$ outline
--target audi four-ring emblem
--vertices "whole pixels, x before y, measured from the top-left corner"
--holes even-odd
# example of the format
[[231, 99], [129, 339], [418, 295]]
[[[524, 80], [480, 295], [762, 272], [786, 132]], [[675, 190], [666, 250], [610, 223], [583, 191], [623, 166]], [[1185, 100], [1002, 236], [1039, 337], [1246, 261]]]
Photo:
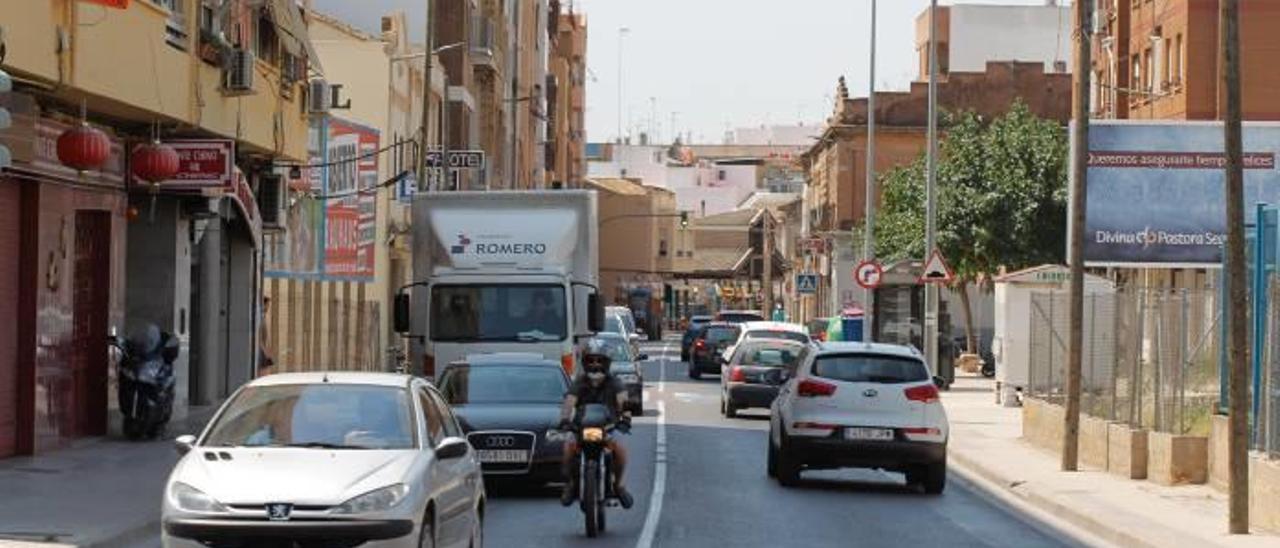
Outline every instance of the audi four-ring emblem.
[[514, 447], [515, 443], [515, 436], [490, 436], [486, 438], [486, 447], [501, 448], [507, 448]]

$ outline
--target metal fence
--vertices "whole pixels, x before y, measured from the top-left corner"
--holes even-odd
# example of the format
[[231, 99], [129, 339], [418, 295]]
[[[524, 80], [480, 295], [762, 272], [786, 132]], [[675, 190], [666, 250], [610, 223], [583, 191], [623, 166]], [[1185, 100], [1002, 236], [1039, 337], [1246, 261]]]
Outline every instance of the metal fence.
[[1280, 277], [1274, 274], [1268, 277], [1268, 291], [1267, 314], [1265, 331], [1266, 336], [1261, 363], [1260, 402], [1252, 448], [1266, 452], [1273, 458], [1280, 458]]
[[[1132, 287], [1084, 295], [1082, 378], [1082, 411], [1090, 415], [1164, 432], [1207, 434], [1218, 397], [1218, 359], [1221, 334], [1219, 296], [1216, 290], [1159, 289]], [[1064, 401], [1068, 330], [1068, 293], [1060, 290], [1032, 293], [1028, 315], [1030, 341], [1028, 391], [1031, 396], [1056, 402]]]

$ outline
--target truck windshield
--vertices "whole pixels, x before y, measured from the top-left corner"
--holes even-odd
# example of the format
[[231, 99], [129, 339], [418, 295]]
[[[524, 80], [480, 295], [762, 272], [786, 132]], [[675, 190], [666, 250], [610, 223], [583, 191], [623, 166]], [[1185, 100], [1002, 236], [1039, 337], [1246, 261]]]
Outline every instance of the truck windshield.
[[565, 340], [568, 331], [565, 293], [562, 286], [554, 285], [437, 285], [432, 288], [431, 298], [430, 337], [436, 341], [465, 342], [480, 341], [535, 342], [552, 342]]

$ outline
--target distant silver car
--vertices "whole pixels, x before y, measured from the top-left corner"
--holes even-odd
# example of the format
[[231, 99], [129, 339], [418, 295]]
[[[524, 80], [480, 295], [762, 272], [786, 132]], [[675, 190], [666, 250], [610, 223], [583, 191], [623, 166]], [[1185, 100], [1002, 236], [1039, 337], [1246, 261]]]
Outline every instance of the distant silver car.
[[230, 544], [247, 546], [322, 540], [329, 544], [371, 547], [479, 547], [483, 540], [484, 492], [480, 464], [448, 405], [428, 382], [407, 375], [334, 372], [281, 374], [260, 378], [241, 388], [224, 404], [199, 438], [184, 435], [175, 441], [182, 456], [165, 485], [162, 508], [162, 544], [167, 547], [194, 547]]

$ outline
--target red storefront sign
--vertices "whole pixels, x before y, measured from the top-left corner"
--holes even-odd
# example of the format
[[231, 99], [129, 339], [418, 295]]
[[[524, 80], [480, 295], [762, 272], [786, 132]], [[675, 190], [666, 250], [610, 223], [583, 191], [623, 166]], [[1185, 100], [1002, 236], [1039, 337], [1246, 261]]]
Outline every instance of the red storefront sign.
[[182, 189], [231, 188], [234, 184], [234, 142], [230, 140], [179, 140], [165, 141], [177, 152], [179, 159], [179, 171], [172, 179], [161, 183], [165, 189]]

